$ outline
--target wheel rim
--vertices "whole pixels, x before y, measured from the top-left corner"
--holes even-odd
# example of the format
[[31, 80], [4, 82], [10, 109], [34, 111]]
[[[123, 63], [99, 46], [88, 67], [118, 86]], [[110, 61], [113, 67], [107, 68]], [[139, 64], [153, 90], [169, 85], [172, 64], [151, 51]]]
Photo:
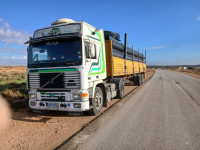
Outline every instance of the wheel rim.
[[95, 100], [95, 105], [98, 110], [101, 106], [103, 101], [103, 100], [102, 96], [99, 91], [96, 95]]

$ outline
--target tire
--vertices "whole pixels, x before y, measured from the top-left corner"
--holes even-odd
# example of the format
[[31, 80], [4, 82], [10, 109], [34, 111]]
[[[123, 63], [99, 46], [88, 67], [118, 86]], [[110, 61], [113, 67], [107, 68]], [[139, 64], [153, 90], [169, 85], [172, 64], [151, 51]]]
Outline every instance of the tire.
[[121, 80], [120, 78], [119, 85], [117, 91], [117, 98], [121, 99], [122, 98], [125, 96], [125, 83], [122, 78]]
[[113, 78], [108, 82], [111, 83], [115, 83], [117, 91], [117, 96], [115, 97], [120, 99], [124, 97], [125, 95], [125, 83], [123, 78]]
[[136, 75], [134, 85], [137, 86], [139, 85], [139, 75]]
[[120, 41], [120, 35], [118, 33], [110, 31], [104, 31], [104, 32], [106, 39], [107, 40], [109, 36], [110, 36], [115, 39], [119, 41]]
[[133, 76], [131, 80], [133, 83], [135, 80], [135, 76]]
[[141, 74], [141, 82], [143, 85], [144, 81], [144, 74]]
[[138, 85], [137, 76], [134, 76], [133, 80], [134, 84], [134, 86], [137, 86]]
[[140, 86], [142, 84], [141, 81], [142, 83], [141, 79], [141, 75], [137, 75], [136, 80], [138, 86]]
[[95, 89], [94, 98], [92, 98], [92, 109], [91, 109], [87, 112], [91, 115], [98, 115], [101, 111], [101, 107], [102, 109], [104, 99], [102, 89], [100, 87], [96, 87]]

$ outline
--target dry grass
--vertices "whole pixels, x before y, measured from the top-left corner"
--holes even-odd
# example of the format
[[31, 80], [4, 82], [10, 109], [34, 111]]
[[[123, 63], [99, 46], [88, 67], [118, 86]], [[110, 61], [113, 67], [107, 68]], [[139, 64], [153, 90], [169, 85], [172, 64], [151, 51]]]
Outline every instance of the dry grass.
[[195, 69], [197, 70], [193, 69], [178, 69], [178, 71], [183, 72], [187, 72], [195, 74], [200, 75], [200, 70]]
[[0, 74], [1, 72], [5, 73], [9, 73], [9, 74], [14, 72], [15, 74], [15, 72], [20, 73], [25, 73], [26, 71], [26, 67], [22, 66], [24, 67], [19, 67], [7, 66], [3, 66], [5, 67], [0, 67]]
[[28, 94], [28, 92], [26, 88], [26, 67], [13, 67], [10, 66], [6, 67], [0, 67], [0, 94], [1, 92], [3, 96], [9, 98], [14, 99], [18, 98], [22, 99], [23, 98], [27, 98]]
[[6, 90], [2, 92], [2, 95], [6, 97], [13, 98], [13, 99], [15, 98], [19, 99], [17, 98], [26, 98], [26, 97], [20, 90], [14, 89], [6, 89]]
[[147, 71], [148, 72], [152, 72], [154, 70], [151, 68], [147, 68], [146, 72]]

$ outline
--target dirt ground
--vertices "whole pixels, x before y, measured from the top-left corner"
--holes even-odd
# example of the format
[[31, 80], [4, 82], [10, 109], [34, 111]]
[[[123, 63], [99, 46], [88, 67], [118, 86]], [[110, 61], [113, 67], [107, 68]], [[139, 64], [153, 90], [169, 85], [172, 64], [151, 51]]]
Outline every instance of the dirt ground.
[[[66, 140], [85, 126], [91, 121], [97, 117], [93, 116], [90, 116], [75, 114], [70, 115], [65, 112], [49, 112], [44, 115], [38, 115], [31, 113], [29, 109], [27, 108], [21, 110], [17, 112], [12, 112], [12, 117], [10, 125], [4, 130], [0, 132], [0, 149], [4, 150], [11, 149], [54, 149], [64, 141]], [[114, 99], [109, 102], [107, 108], [103, 108], [102, 112], [110, 107], [120, 99]], [[130, 86], [126, 86], [126, 94], [136, 88], [136, 86], [128, 85]], [[147, 72], [147, 76], [146, 80], [153, 76], [154, 72], [151, 70]]]
[[200, 79], [200, 75], [199, 74], [189, 73], [191, 72], [178, 71], [179, 72], [193, 77]]

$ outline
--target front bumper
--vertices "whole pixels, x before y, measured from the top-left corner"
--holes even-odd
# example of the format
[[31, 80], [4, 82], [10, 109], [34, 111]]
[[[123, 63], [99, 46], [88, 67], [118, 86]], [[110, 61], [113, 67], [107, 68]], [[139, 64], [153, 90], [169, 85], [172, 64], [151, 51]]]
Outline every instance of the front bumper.
[[[29, 106], [31, 109], [40, 110], [50, 110], [61, 111], [65, 111], [80, 112], [89, 110], [89, 101], [73, 102], [57, 102], [43, 101], [29, 100]], [[77, 106], [77, 105], [81, 107], [79, 108], [75, 108], [75, 105]], [[35, 103], [35, 106], [33, 106], [33, 103]]]
[[[29, 93], [29, 106], [31, 109], [40, 110], [47, 110], [66, 111], [72, 111], [76, 112], [85, 111], [89, 110], [90, 106], [89, 105], [89, 101], [88, 97], [82, 97], [80, 93], [86, 93], [84, 90], [80, 91], [81, 90], [62, 91], [47, 91], [49, 90], [44, 91], [30, 90]], [[78, 92], [78, 96], [77, 94]], [[74, 95], [75, 93], [75, 97]]]

